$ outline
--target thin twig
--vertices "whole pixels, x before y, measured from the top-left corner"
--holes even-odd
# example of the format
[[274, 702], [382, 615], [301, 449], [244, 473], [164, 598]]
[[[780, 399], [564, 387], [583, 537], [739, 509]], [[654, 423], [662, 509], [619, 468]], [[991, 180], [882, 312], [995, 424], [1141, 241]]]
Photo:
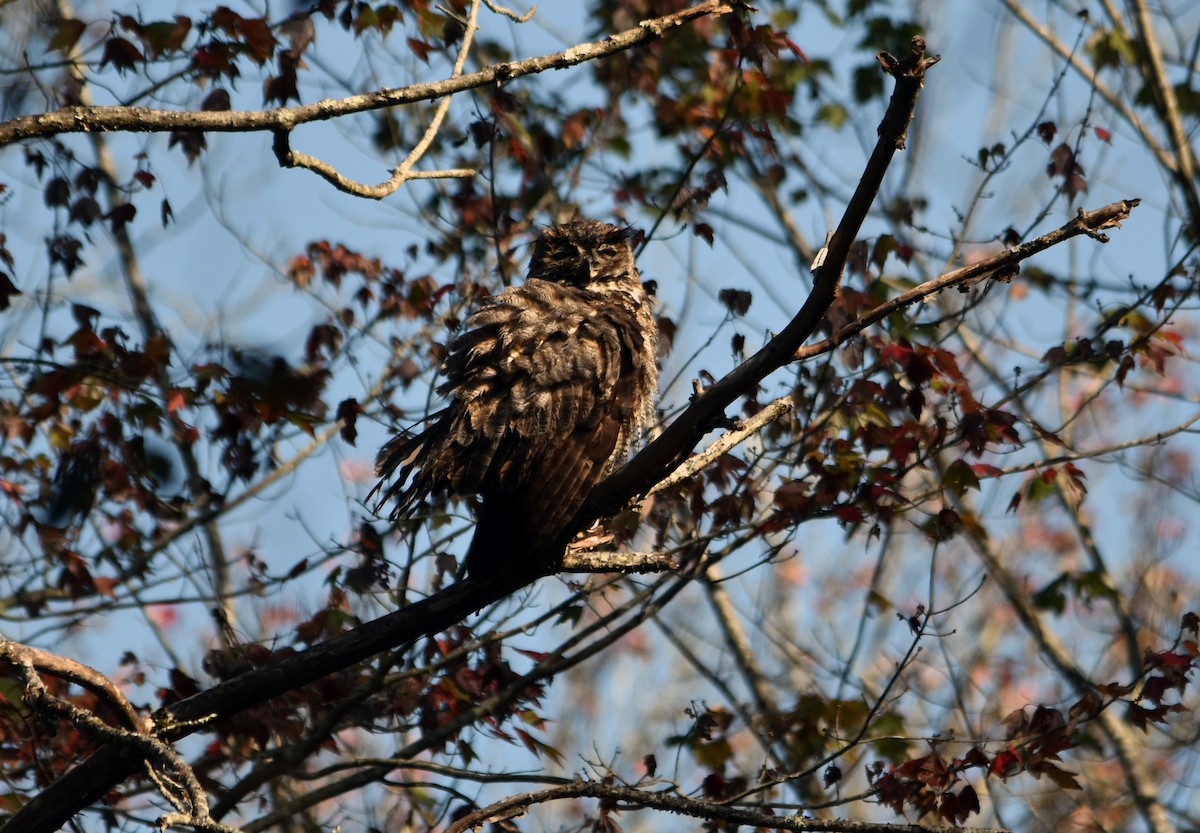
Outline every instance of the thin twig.
[[515, 22], [520, 23], [526, 23], [531, 20], [538, 7], [537, 5], [532, 6], [528, 11], [523, 14], [519, 14], [511, 9], [499, 5], [492, 0], [484, 0], [486, 6], [493, 12], [509, 18]]
[[1038, 21], [1016, 0], [1002, 0], [1007, 9], [1051, 49], [1070, 64], [1087, 83], [1093, 85], [1100, 96], [1110, 106], [1135, 130], [1139, 138], [1163, 167], [1174, 174], [1177, 170], [1175, 160], [1160, 144], [1127, 101], [1128, 97], [1120, 95], [1100, 81], [1094, 68], [1086, 63], [1065, 44], [1060, 41], [1052, 30]]
[[794, 408], [794, 403], [790, 395], [774, 400], [751, 417], [741, 421], [737, 427], [723, 434], [715, 441], [701, 452], [691, 457], [651, 488], [647, 494], [652, 495], [668, 489], [693, 476], [774, 421], [791, 412]]

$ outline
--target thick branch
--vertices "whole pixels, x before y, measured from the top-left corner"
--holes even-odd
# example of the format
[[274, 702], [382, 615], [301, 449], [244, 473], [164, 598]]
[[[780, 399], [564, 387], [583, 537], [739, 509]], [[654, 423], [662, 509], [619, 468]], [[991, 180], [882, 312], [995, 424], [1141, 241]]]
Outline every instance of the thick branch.
[[645, 21], [624, 32], [554, 53], [491, 66], [475, 72], [439, 81], [416, 84], [288, 108], [251, 111], [178, 111], [126, 106], [77, 106], [42, 114], [19, 117], [0, 124], [0, 147], [24, 139], [71, 133], [106, 132], [163, 132], [186, 131], [219, 132], [288, 131], [307, 122], [322, 121], [362, 112], [446, 97], [469, 89], [502, 84], [516, 77], [579, 65], [657, 39], [672, 30], [699, 18], [728, 14], [740, 5], [732, 0], [707, 0], [680, 12]]
[[[470, 579], [451, 586], [440, 593], [368, 623], [340, 637], [264, 667], [254, 669], [155, 713], [156, 735], [165, 741], [173, 741], [199, 730], [201, 722], [233, 715], [264, 701], [303, 686], [385, 650], [443, 630], [533, 581], [536, 576], [514, 572], [486, 585]], [[138, 771], [141, 762], [117, 745], [108, 744], [54, 782], [18, 811], [2, 829], [4, 833], [52, 833], [66, 824], [75, 814], [101, 799], [108, 789]]]
[[145, 732], [145, 723], [121, 690], [108, 678], [91, 667], [72, 659], [0, 637], [0, 657], [14, 663], [24, 663], [40, 672], [77, 685], [93, 693], [124, 718], [130, 729], [139, 732]]
[[[143, 721], [115, 686], [92, 669], [66, 658], [0, 638], [0, 654], [11, 663], [24, 688], [24, 702], [42, 717], [65, 720], [79, 730], [102, 740], [115, 748], [128, 750], [134, 760], [144, 761], [147, 775], [174, 810], [158, 819], [158, 828], [185, 825], [211, 833], [237, 833], [234, 829], [215, 822], [210, 815], [204, 790], [191, 768], [171, 746], [148, 732], [149, 724]], [[37, 674], [41, 670], [84, 685], [107, 699], [120, 701], [117, 707], [131, 723], [132, 729], [120, 729], [111, 726], [89, 711], [51, 694]]]
[[598, 551], [568, 552], [564, 558], [561, 568], [563, 572], [590, 573], [655, 573], [678, 569], [678, 563], [672, 554], [667, 552], [636, 552], [603, 550]]

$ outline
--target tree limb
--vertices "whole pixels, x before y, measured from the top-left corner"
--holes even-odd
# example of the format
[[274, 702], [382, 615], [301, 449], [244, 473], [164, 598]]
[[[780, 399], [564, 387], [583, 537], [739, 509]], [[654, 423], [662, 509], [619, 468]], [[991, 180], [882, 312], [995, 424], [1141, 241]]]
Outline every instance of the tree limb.
[[130, 730], [144, 733], [147, 729], [147, 724], [128, 700], [122, 691], [107, 677], [89, 666], [72, 659], [37, 648], [0, 637], [0, 659], [4, 659], [19, 667], [27, 666], [40, 672], [79, 686], [89, 691], [123, 717]]
[[643, 552], [596, 550], [597, 551], [568, 552], [564, 557], [561, 571], [583, 573], [653, 573], [677, 569], [679, 565], [673, 555], [668, 552]]
[[726, 15], [743, 5], [735, 0], [707, 0], [680, 12], [640, 22], [636, 27], [597, 41], [578, 45], [559, 52], [490, 66], [478, 71], [443, 80], [375, 91], [338, 99], [327, 99], [306, 105], [254, 111], [182, 111], [126, 106], [75, 106], [48, 113], [18, 117], [0, 124], [0, 147], [24, 139], [72, 133], [111, 132], [164, 132], [187, 131], [222, 132], [289, 131], [302, 124], [333, 119], [357, 113], [447, 97], [466, 90], [502, 84], [516, 78], [553, 69], [564, 69], [622, 51], [658, 38], [672, 30], [700, 18]]
[[792, 815], [777, 815], [751, 808], [689, 798], [666, 790], [650, 790], [595, 781], [579, 781], [569, 784], [510, 796], [460, 818], [446, 829], [446, 833], [461, 833], [489, 822], [500, 821], [524, 814], [532, 805], [557, 800], [590, 797], [613, 803], [621, 803], [611, 809], [644, 808], [660, 810], [692, 818], [718, 820], [741, 826], [808, 833], [947, 833], [961, 831], [968, 833], [1006, 833], [1001, 829], [960, 827], [916, 824], [894, 824], [842, 819], [822, 819]]
[[[233, 715], [262, 702], [312, 682], [387, 649], [411, 642], [427, 634], [437, 633], [532, 582], [537, 576], [515, 571], [487, 584], [468, 578], [437, 594], [365, 624], [339, 637], [266, 666], [256, 668], [154, 713], [157, 737], [171, 742], [197, 731], [207, 721]], [[137, 772], [142, 762], [120, 746], [109, 742], [78, 766], [69, 771], [23, 806], [1, 829], [4, 833], [51, 833], [60, 829], [78, 812], [100, 800], [109, 788]]]
[[[273, 151], [282, 167], [301, 167], [313, 171], [344, 192], [373, 199], [381, 199], [393, 193], [411, 179], [466, 177], [474, 176], [476, 171], [472, 169], [455, 169], [436, 171], [413, 172], [413, 168], [433, 143], [448, 112], [452, 97], [446, 96], [441, 99], [422, 136], [400, 165], [394, 169], [388, 179], [376, 185], [368, 185], [349, 179], [332, 166], [310, 155], [294, 151], [290, 147], [290, 131], [280, 129], [274, 132]], [[471, 5], [450, 79], [461, 77], [478, 25], [479, 0], [475, 0]]]
[[1193, 238], [1200, 236], [1200, 195], [1197, 191], [1195, 161], [1190, 137], [1185, 129], [1177, 94], [1174, 86], [1167, 75], [1162, 54], [1146, 0], [1130, 0], [1131, 9], [1140, 37], [1138, 41], [1146, 68], [1145, 74], [1149, 80], [1157, 109], [1175, 150], [1177, 171], [1176, 180], [1187, 204]]
[[[132, 759], [144, 764], [146, 774], [174, 810], [158, 819], [159, 829], [183, 825], [211, 833], [238, 833], [234, 829], [216, 822], [210, 815], [205, 792], [192, 769], [175, 750], [152, 732], [152, 724], [139, 716], [116, 686], [96, 671], [73, 660], [0, 638], [0, 656], [12, 664], [17, 677], [24, 686], [24, 702], [40, 715], [67, 721], [78, 729], [104, 741], [110, 746], [132, 753]], [[130, 730], [112, 727], [89, 711], [51, 694], [38, 675], [39, 670], [82, 685], [113, 705], [131, 725]]]

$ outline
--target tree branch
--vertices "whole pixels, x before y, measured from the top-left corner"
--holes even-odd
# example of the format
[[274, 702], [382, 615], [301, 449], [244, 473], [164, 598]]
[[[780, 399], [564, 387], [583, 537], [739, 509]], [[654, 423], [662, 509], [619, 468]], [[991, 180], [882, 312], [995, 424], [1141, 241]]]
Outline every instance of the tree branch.
[[895, 824], [839, 819], [819, 819], [795, 815], [783, 816], [749, 808], [689, 798], [665, 790], [655, 791], [593, 781], [580, 781], [569, 784], [510, 796], [458, 819], [446, 829], [446, 833], [461, 833], [489, 822], [500, 821], [522, 815], [533, 805], [559, 800], [589, 797], [623, 805], [611, 809], [643, 808], [661, 810], [692, 818], [720, 820], [738, 826], [810, 833], [949, 833], [1004, 833], [1003, 829], [959, 827], [915, 824]]
[[1103, 230], [1118, 227], [1141, 202], [1137, 197], [1112, 203], [1092, 211], [1078, 210], [1076, 217], [1059, 228], [993, 256], [934, 278], [892, 298], [867, 312], [826, 339], [798, 349], [793, 360], [802, 361], [828, 352], [901, 309], [952, 287], [960, 290], [986, 279], [1010, 280], [1018, 274], [1020, 263], [1033, 255], [1057, 245], [1075, 236], [1086, 235], [1100, 242], [1109, 242]]
[[[24, 688], [24, 702], [42, 716], [64, 720], [113, 747], [132, 753], [132, 759], [144, 764], [146, 775], [175, 810], [158, 818], [159, 829], [183, 825], [212, 833], [238, 833], [234, 829], [216, 822], [210, 815], [205, 792], [192, 769], [172, 747], [157, 737], [150, 722], [142, 719], [115, 685], [97, 672], [73, 660], [0, 638], [0, 656], [10, 662]], [[38, 675], [39, 671], [60, 677], [88, 688], [117, 709], [131, 725], [131, 730], [112, 727], [89, 711], [51, 694]]]
[[708, 0], [679, 12], [640, 22], [636, 27], [598, 41], [578, 45], [559, 52], [491, 66], [475, 72], [435, 82], [428, 82], [286, 108], [251, 111], [181, 111], [122, 106], [75, 106], [48, 113], [18, 117], [0, 124], [0, 147], [24, 139], [72, 133], [109, 132], [166, 132], [185, 131], [224, 132], [289, 131], [302, 124], [333, 119], [353, 114], [446, 97], [466, 90], [502, 84], [513, 79], [551, 69], [563, 69], [623, 51], [658, 38], [672, 30], [700, 18], [725, 15], [744, 5], [736, 0]]
[[599, 550], [598, 551], [568, 552], [564, 557], [561, 568], [563, 572], [590, 573], [654, 573], [677, 569], [679, 565], [674, 556], [668, 552], [642, 552]]
[[671, 487], [691, 477], [740, 444], [770, 423], [794, 410], [794, 403], [790, 395], [774, 400], [748, 419], [741, 421], [731, 430], [723, 434], [701, 452], [687, 459], [666, 477], [656, 483], [646, 494], [653, 495]]
[[[386, 181], [373, 186], [357, 182], [346, 177], [329, 164], [307, 154], [292, 151], [290, 145], [290, 131], [280, 129], [274, 132], [273, 150], [282, 167], [302, 167], [313, 171], [344, 192], [373, 199], [381, 199], [393, 193], [413, 178], [431, 178], [472, 177], [477, 172], [473, 169], [456, 169], [413, 173], [412, 169], [428, 150], [440, 129], [453, 97], [447, 96], [441, 99], [430, 122], [420, 139], [399, 166], [394, 169]], [[461, 77], [478, 25], [479, 0], [474, 0], [469, 11], [450, 79]]]
[[89, 666], [69, 658], [0, 637], [0, 658], [5, 659], [19, 667], [27, 666], [40, 672], [79, 686], [91, 692], [124, 718], [130, 729], [143, 734], [147, 729], [147, 722], [140, 716], [121, 690], [107, 677]]
[[1175, 149], [1177, 170], [1176, 181], [1188, 207], [1189, 219], [1193, 238], [1200, 237], [1200, 195], [1197, 191], [1195, 161], [1189, 135], [1185, 129], [1175, 88], [1167, 76], [1161, 51], [1146, 0], [1131, 0], [1132, 13], [1140, 36], [1139, 42], [1146, 67], [1145, 73], [1151, 86], [1159, 115]]
[[[440, 632], [486, 606], [500, 600], [539, 577], [515, 571], [487, 584], [468, 578], [435, 595], [363, 625], [335, 639], [271, 664], [245, 673], [156, 712], [153, 719], [158, 729], [155, 735], [165, 741], [173, 741], [198, 731], [202, 722], [229, 716], [396, 646], [407, 644], [425, 635]], [[3, 833], [52, 833], [66, 824], [78, 812], [101, 799], [109, 788], [137, 772], [141, 762], [118, 744], [108, 743], [74, 769], [66, 773], [27, 803], [2, 827]]]

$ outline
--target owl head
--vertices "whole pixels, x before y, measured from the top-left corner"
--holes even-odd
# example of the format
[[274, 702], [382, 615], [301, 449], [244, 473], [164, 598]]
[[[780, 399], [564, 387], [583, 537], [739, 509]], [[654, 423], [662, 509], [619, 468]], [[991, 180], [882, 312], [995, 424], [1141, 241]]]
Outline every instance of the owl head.
[[547, 228], [535, 242], [528, 272], [529, 277], [586, 287], [590, 285], [638, 281], [631, 242], [640, 234], [637, 230], [593, 220], [581, 220]]

